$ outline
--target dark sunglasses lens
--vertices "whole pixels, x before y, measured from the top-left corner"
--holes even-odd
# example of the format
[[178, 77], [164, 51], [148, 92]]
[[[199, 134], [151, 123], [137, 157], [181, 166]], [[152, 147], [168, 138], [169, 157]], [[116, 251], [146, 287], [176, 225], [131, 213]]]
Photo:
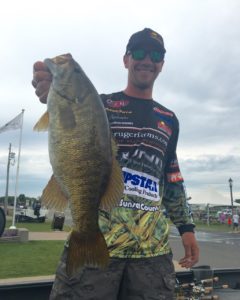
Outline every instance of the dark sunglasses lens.
[[141, 49], [137, 49], [139, 50], [132, 50], [131, 53], [133, 59], [136, 60], [143, 60], [145, 58], [146, 54], [145, 50]]
[[161, 51], [153, 50], [149, 51], [142, 49], [135, 49], [137, 50], [133, 50], [129, 53], [131, 53], [133, 59], [138, 61], [143, 60], [146, 56], [148, 53], [150, 57], [152, 62], [154, 63], [158, 63], [163, 60], [163, 53]]
[[157, 63], [161, 61], [162, 61], [163, 57], [163, 54], [161, 52], [157, 51], [151, 51], [150, 53], [150, 57], [152, 61], [152, 62], [156, 62]]

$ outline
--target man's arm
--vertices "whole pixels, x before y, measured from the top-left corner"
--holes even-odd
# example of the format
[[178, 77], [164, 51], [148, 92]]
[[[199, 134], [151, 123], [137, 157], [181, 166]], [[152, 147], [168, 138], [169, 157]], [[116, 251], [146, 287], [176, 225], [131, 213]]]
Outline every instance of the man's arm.
[[185, 256], [180, 259], [179, 263], [182, 267], [189, 268], [198, 262], [199, 256], [199, 250], [197, 242], [195, 237], [194, 230], [195, 225], [194, 225], [189, 207], [187, 203], [186, 197], [183, 186], [183, 182], [178, 182], [174, 183], [168, 183], [165, 190], [165, 194], [163, 199], [163, 203], [167, 210], [171, 220], [177, 228], [181, 236], [183, 245], [185, 252]]
[[165, 169], [165, 183], [164, 190], [163, 203], [166, 208], [171, 220], [177, 228], [181, 237], [185, 252], [185, 256], [179, 261], [180, 266], [188, 268], [191, 267], [198, 262], [199, 256], [199, 250], [196, 239], [194, 233], [194, 225], [189, 205], [187, 201], [183, 180], [178, 163], [176, 151], [178, 138], [179, 128], [178, 120], [175, 119], [174, 133], [172, 135], [168, 150], [168, 158]]

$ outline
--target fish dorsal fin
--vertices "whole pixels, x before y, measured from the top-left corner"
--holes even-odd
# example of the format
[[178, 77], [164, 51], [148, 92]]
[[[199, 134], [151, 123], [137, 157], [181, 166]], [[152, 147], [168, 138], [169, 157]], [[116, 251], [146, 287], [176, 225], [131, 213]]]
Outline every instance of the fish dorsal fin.
[[114, 140], [112, 138], [112, 158], [113, 156], [112, 163], [112, 168], [110, 178], [106, 189], [105, 192], [101, 198], [100, 208], [105, 210], [109, 210], [115, 206], [117, 206], [121, 199], [123, 195], [124, 185], [123, 177], [121, 168], [117, 160], [116, 161], [117, 146]]
[[55, 210], [63, 211], [66, 207], [68, 203], [67, 197], [65, 195], [61, 189], [54, 176], [52, 175], [46, 187], [44, 189], [41, 198], [44, 205], [51, 209], [52, 208], [57, 209]]
[[47, 112], [45, 112], [41, 117], [37, 123], [35, 125], [33, 129], [35, 131], [46, 131], [48, 130], [49, 122], [49, 113]]

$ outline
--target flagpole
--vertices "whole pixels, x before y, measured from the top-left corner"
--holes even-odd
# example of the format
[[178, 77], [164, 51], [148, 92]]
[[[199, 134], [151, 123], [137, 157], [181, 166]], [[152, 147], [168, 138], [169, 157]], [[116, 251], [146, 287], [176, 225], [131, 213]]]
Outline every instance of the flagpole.
[[9, 143], [9, 150], [8, 157], [7, 170], [6, 185], [5, 197], [4, 206], [5, 215], [7, 216], [8, 214], [8, 195], [9, 179], [9, 175], [10, 163], [11, 157], [10, 159], [11, 153], [11, 143]]
[[13, 211], [12, 226], [10, 226], [10, 229], [16, 229], [15, 223], [16, 207], [17, 202], [18, 184], [19, 173], [20, 155], [21, 151], [22, 137], [23, 121], [24, 109], [22, 109], [22, 114], [20, 130], [19, 146], [18, 151], [18, 159], [17, 163], [16, 178], [15, 189], [14, 204]]

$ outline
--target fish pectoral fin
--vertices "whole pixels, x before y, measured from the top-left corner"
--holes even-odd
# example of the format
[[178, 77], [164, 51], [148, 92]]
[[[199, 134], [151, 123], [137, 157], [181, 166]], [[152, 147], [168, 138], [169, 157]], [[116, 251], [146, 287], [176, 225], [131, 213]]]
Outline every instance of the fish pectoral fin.
[[123, 196], [124, 186], [123, 176], [121, 168], [118, 162], [115, 157], [115, 154], [117, 150], [117, 147], [114, 142], [112, 142], [113, 156], [112, 164], [112, 168], [110, 178], [106, 189], [102, 197], [101, 196], [100, 208], [105, 210], [109, 210], [114, 207], [117, 206]]
[[47, 185], [44, 189], [41, 197], [43, 204], [49, 208], [54, 208], [60, 211], [63, 211], [66, 207], [68, 203], [68, 200], [66, 196], [61, 189], [61, 188], [57, 181], [56, 182], [56, 178], [52, 175]]
[[108, 265], [109, 261], [109, 255], [105, 239], [99, 228], [96, 232], [87, 232], [83, 233], [75, 230], [72, 231], [70, 235], [68, 251], [66, 263], [66, 270], [69, 277], [74, 276], [81, 267], [86, 266], [104, 268]]
[[46, 131], [48, 130], [49, 122], [49, 113], [47, 112], [45, 112], [41, 117], [37, 123], [35, 125], [33, 129], [35, 131]]

